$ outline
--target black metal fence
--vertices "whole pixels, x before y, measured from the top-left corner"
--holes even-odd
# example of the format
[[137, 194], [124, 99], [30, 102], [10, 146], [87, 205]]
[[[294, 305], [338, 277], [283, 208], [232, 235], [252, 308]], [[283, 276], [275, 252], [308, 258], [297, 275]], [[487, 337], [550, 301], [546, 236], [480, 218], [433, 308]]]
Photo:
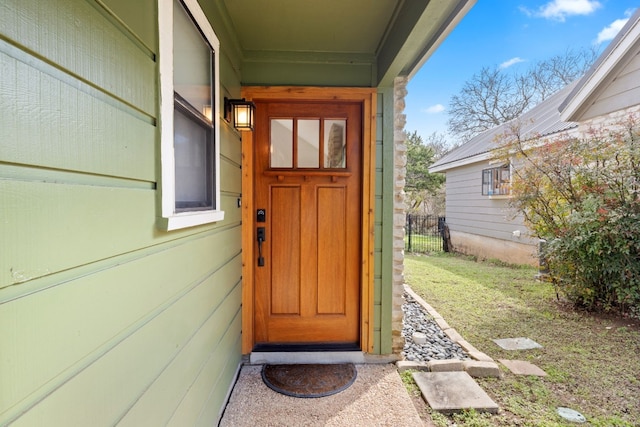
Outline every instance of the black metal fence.
[[444, 251], [443, 241], [443, 237], [445, 229], [445, 217], [440, 217], [429, 215], [406, 214], [405, 237], [405, 251], [418, 253], [439, 252]]

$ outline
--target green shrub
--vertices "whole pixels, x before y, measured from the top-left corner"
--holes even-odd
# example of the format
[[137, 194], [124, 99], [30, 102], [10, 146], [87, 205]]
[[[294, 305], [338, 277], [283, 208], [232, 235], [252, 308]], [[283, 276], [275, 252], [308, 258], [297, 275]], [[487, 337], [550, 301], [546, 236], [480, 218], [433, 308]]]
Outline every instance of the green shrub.
[[497, 155], [502, 161], [509, 160], [514, 164], [511, 206], [524, 216], [525, 221], [536, 236], [548, 242], [544, 255], [552, 276], [559, 289], [575, 303], [592, 309], [619, 310], [638, 314], [640, 309], [640, 123], [637, 116], [631, 115], [620, 122], [587, 130], [581, 138], [566, 136], [549, 139], [523, 140], [515, 128], [510, 135], [502, 135], [502, 146]]
[[560, 289], [576, 304], [592, 309], [631, 311], [640, 306], [640, 206], [637, 202], [624, 204], [611, 209], [604, 209], [598, 199], [592, 197], [585, 200], [582, 210], [574, 212], [568, 219], [568, 227], [563, 235], [549, 242], [546, 251], [546, 256], [549, 267]]

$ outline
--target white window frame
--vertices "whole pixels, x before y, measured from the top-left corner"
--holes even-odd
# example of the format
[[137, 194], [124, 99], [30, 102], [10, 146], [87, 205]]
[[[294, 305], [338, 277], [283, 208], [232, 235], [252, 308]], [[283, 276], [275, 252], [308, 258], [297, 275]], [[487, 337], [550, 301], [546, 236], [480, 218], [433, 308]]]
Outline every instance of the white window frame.
[[160, 103], [159, 125], [160, 129], [161, 167], [160, 191], [162, 200], [161, 205], [162, 216], [161, 221], [161, 228], [167, 230], [173, 230], [220, 221], [224, 219], [224, 211], [220, 210], [220, 138], [219, 95], [220, 91], [219, 70], [220, 42], [204, 13], [196, 0], [180, 0], [196, 22], [198, 28], [214, 50], [213, 91], [214, 95], [212, 116], [214, 139], [214, 209], [202, 211], [176, 212], [175, 203], [174, 115], [173, 39], [173, 14], [174, 0], [158, 0], [159, 41]]

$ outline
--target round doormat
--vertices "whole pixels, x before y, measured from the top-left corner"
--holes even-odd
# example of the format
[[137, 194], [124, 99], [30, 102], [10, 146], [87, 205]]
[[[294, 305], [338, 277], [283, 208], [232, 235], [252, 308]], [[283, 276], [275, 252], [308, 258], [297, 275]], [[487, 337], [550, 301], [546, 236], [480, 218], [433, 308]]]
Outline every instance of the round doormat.
[[262, 379], [268, 387], [280, 393], [290, 396], [302, 398], [313, 398], [329, 396], [347, 389], [355, 380], [358, 374], [353, 363], [345, 364], [300, 364], [264, 365], [262, 372]]

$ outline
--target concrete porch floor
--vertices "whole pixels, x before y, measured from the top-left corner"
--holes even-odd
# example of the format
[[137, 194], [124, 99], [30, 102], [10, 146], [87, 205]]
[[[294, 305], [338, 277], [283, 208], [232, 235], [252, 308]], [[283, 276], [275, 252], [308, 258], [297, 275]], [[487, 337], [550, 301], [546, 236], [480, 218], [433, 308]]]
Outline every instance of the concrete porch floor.
[[244, 365], [219, 425], [224, 427], [261, 426], [402, 426], [410, 427], [426, 425], [420, 418], [399, 376], [395, 364], [356, 364], [358, 375], [356, 381], [347, 389], [335, 395], [319, 398], [296, 398], [277, 393], [266, 386], [261, 377], [262, 365]]

